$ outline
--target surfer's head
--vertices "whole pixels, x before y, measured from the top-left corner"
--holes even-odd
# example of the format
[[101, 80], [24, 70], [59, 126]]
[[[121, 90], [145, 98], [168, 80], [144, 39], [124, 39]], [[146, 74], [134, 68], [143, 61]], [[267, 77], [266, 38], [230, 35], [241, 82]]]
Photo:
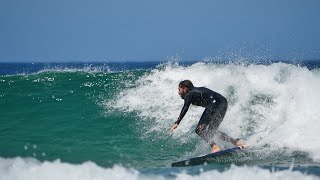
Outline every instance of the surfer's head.
[[180, 82], [178, 88], [178, 93], [182, 99], [184, 99], [186, 94], [194, 88], [194, 87], [193, 83], [189, 80], [184, 80]]

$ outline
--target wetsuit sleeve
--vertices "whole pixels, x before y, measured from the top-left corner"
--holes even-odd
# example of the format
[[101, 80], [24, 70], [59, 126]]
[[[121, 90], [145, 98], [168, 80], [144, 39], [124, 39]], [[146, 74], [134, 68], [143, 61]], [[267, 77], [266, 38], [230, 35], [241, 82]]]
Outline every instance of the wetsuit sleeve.
[[180, 122], [183, 118], [187, 112], [191, 103], [191, 94], [189, 93], [185, 96], [184, 101], [185, 99], [184, 105], [181, 111], [177, 121], [176, 120], [175, 124], [179, 124]]

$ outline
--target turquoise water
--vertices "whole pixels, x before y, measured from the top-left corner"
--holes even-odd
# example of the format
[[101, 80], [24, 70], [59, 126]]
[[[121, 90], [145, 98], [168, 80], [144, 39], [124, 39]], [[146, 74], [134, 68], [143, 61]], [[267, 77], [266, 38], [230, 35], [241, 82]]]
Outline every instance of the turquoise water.
[[137, 120], [129, 114], [123, 114], [109, 110], [102, 105], [104, 101], [112, 98], [121, 89], [126, 88], [126, 84], [132, 83], [146, 71], [138, 71], [118, 73], [80, 72], [82, 71], [70, 72], [61, 72], [49, 71], [30, 75], [14, 75], [1, 78], [1, 114], [2, 120], [1, 133], [1, 154], [6, 157], [13, 157], [17, 156], [28, 157], [35, 157], [42, 160], [53, 160], [59, 158], [63, 161], [77, 163], [83, 162], [87, 160], [92, 160], [104, 166], [111, 166], [116, 163], [131, 164], [125, 161], [126, 156], [130, 156], [137, 161], [142, 158], [130, 147], [134, 144], [144, 142], [138, 139], [138, 131], [133, 128]]
[[[320, 77], [319, 68], [308, 69], [304, 67], [283, 63], [275, 63], [266, 65], [246, 64], [221, 64], [199, 63], [183, 65], [169, 63], [154, 67], [135, 67], [123, 70], [115, 70], [102, 68], [66, 67], [62, 64], [55, 68], [42, 67], [31, 73], [16, 73], [0, 76], [0, 157], [1, 155], [0, 168], [4, 178], [13, 174], [23, 174], [25, 169], [32, 167], [43, 173], [41, 167], [48, 164], [53, 173], [66, 164], [76, 171], [84, 172], [76, 165], [81, 165], [87, 168], [92, 166], [89, 162], [93, 163], [93, 169], [101, 169], [111, 171], [110, 179], [122, 174], [124, 179], [131, 179], [136, 172], [144, 177], [182, 178], [186, 175], [203, 177], [208, 173], [223, 173], [230, 178], [233, 173], [253, 173], [252, 178], [267, 170], [268, 174], [261, 177], [275, 176], [270, 170], [274, 169], [288, 173], [280, 177], [293, 178], [297, 173], [304, 178], [318, 178], [320, 174], [319, 134], [315, 127], [319, 125], [320, 110], [314, 107], [319, 101]], [[173, 124], [180, 111], [183, 102], [177, 94], [176, 85], [185, 78], [193, 80], [195, 86], [205, 86], [220, 92], [227, 97], [230, 106], [221, 129], [236, 137], [245, 137], [250, 146], [246, 151], [222, 161], [207, 165], [185, 168], [171, 168], [171, 162], [208, 153], [209, 146], [194, 134], [194, 127], [202, 113], [203, 109], [195, 107], [191, 108], [179, 128], [172, 134], [167, 133], [168, 128]], [[9, 169], [15, 166], [19, 166], [15, 172]], [[304, 104], [306, 98], [314, 98], [308, 101], [308, 105]], [[62, 177], [68, 179], [68, 174], [62, 173]], [[221, 142], [223, 148], [231, 147]]]

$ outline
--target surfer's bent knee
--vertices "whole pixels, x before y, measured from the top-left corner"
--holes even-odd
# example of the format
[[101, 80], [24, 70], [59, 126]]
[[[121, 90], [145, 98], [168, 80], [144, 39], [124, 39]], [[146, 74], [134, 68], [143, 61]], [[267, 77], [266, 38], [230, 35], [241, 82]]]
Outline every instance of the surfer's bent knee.
[[202, 125], [198, 125], [195, 130], [195, 132], [199, 135], [203, 134], [203, 133], [207, 126], [206, 124], [200, 124]]

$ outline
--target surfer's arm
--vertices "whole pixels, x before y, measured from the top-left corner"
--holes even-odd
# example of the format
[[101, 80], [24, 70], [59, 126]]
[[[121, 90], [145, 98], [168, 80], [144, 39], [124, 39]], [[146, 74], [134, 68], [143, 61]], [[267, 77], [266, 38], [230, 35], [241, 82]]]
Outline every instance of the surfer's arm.
[[178, 125], [179, 125], [179, 124], [187, 112], [191, 103], [191, 96], [192, 95], [188, 94], [186, 95], [184, 101], [185, 99], [184, 105], [176, 122], [174, 123]]
[[185, 100], [184, 105], [181, 111], [177, 121], [176, 120], [175, 124], [172, 124], [174, 125], [170, 128], [169, 133], [173, 132], [173, 130], [177, 128], [180, 122], [183, 118], [187, 112], [191, 103], [191, 95], [189, 94], [187, 94], [184, 99]]

